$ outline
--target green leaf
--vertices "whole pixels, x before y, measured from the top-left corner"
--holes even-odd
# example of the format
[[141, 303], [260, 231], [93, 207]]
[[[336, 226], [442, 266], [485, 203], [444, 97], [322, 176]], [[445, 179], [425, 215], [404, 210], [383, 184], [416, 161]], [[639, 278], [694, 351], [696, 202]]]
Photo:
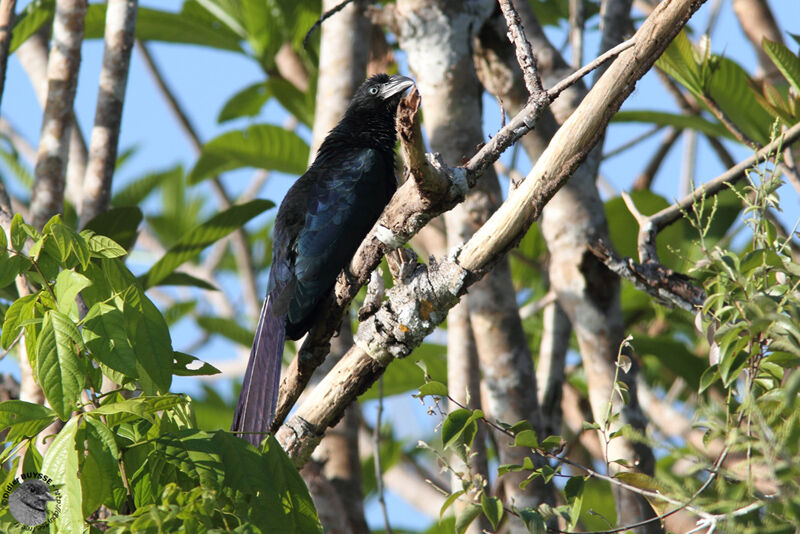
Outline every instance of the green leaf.
[[764, 144], [768, 143], [772, 120], [770, 115], [757, 101], [750, 89], [749, 76], [737, 63], [725, 57], [715, 56], [703, 58], [691, 43], [684, 30], [678, 34], [662, 56], [657, 60], [656, 65], [677, 80], [698, 98], [709, 97], [714, 100], [727, 117], [749, 137], [759, 143]]
[[87, 242], [82, 236], [66, 225], [57, 222], [52, 224], [48, 223], [43, 231], [44, 235], [48, 233], [48, 228], [54, 239], [61, 256], [61, 260], [65, 261], [72, 256], [78, 261], [84, 270], [91, 260], [91, 252]]
[[169, 391], [172, 377], [173, 351], [168, 327], [161, 313], [139, 288], [132, 288], [124, 295], [125, 303], [123, 311], [129, 341], [137, 357], [137, 370], [142, 388], [148, 395], [155, 392], [147, 382], [146, 377], [162, 393]]
[[545, 534], [547, 530], [543, 516], [538, 511], [528, 508], [526, 508], [519, 511], [521, 519], [525, 525], [529, 533], [534, 534]]
[[[209, 363], [203, 362], [194, 356], [176, 351], [174, 352], [175, 360], [173, 367], [173, 374], [179, 376], [202, 376], [218, 374], [221, 372]], [[200, 367], [193, 369], [187, 367], [194, 362], [199, 362], [202, 364]]]
[[0, 401], [0, 430], [11, 428], [5, 439], [9, 442], [15, 442], [24, 438], [35, 436], [56, 419], [56, 414], [49, 407], [20, 400]]
[[[194, 16], [193, 12], [184, 9], [181, 13], [175, 13], [144, 7], [138, 7], [135, 33], [137, 39], [144, 41], [156, 41], [198, 45], [225, 50], [242, 52], [238, 37], [226, 28], [214, 24], [209, 20]], [[106, 12], [106, 4], [90, 4], [87, 13], [85, 23], [85, 39], [102, 39], [104, 35]]]
[[52, 408], [64, 422], [69, 418], [76, 405], [84, 385], [85, 375], [85, 365], [77, 352], [83, 344], [80, 333], [74, 323], [66, 316], [55, 310], [49, 310], [45, 313], [40, 335], [37, 340], [36, 354], [37, 358], [37, 373], [41, 387]]
[[702, 92], [702, 83], [698, 63], [700, 59], [698, 54], [688, 37], [685, 30], [681, 30], [656, 62], [656, 66], [662, 69], [669, 75], [677, 80], [693, 93], [697, 95]]
[[42, 465], [42, 472], [51, 477], [60, 494], [61, 502], [61, 511], [55, 521], [56, 531], [66, 533], [83, 533], [85, 528], [82, 511], [82, 494], [80, 473], [76, 439], [80, 417], [72, 417], [52, 441], [45, 455]]
[[55, 0], [35, 0], [29, 4], [17, 15], [12, 34], [9, 49], [9, 54], [13, 53], [16, 49], [41, 28], [41, 26], [51, 20], [55, 11]]
[[202, 250], [242, 226], [251, 219], [274, 206], [271, 201], [263, 200], [254, 200], [241, 205], [236, 205], [214, 216], [182, 237], [177, 244], [170, 248], [164, 256], [155, 263], [143, 277], [143, 284], [146, 289], [157, 285], [183, 263], [192, 259], [199, 255]]
[[81, 447], [80, 464], [80, 482], [82, 490], [82, 512], [84, 516], [88, 516], [95, 512], [99, 506], [108, 500], [115, 487], [123, 487], [118, 464], [119, 453], [113, 434], [102, 422], [94, 418], [86, 418], [85, 433], [79, 433]]
[[246, 347], [251, 347], [253, 343], [253, 332], [243, 327], [235, 320], [226, 318], [210, 316], [200, 316], [195, 320], [199, 326], [211, 334], [219, 334]]
[[465, 490], [460, 490], [451, 494], [447, 497], [440, 510], [439, 517], [441, 519], [446, 511], [453, 503], [457, 501], [459, 497], [465, 494]]
[[762, 38], [762, 47], [772, 61], [791, 85], [794, 89], [796, 93], [800, 94], [800, 58], [782, 43], [774, 42], [766, 38]]
[[564, 488], [564, 492], [567, 502], [570, 506], [570, 515], [569, 530], [573, 530], [580, 518], [583, 500], [584, 480], [583, 476], [573, 476], [568, 481]]
[[254, 117], [258, 115], [263, 107], [271, 96], [264, 82], [257, 82], [246, 87], [233, 95], [224, 105], [217, 118], [218, 123], [223, 123], [227, 121], [243, 117]]
[[[269, 472], [272, 478], [268, 482], [271, 493], [280, 499], [279, 513], [275, 513], [276, 524], [284, 527], [287, 532], [322, 533], [322, 527], [305, 483], [292, 462], [275, 438], [268, 434], [265, 440], [259, 449], [263, 456], [267, 469], [261, 470], [260, 473]], [[242, 441], [224, 432], [218, 432], [215, 437], [221, 439]], [[235, 480], [226, 470], [226, 481], [235, 484]], [[236, 462], [236, 458], [226, 458], [226, 465], [230, 466]], [[265, 478], [256, 471], [255, 476]]]
[[82, 332], [84, 341], [94, 358], [110, 368], [132, 379], [138, 378], [136, 355], [129, 342], [125, 328], [125, 319], [121, 310], [104, 302], [98, 302], [92, 306], [84, 319]]
[[19, 213], [16, 213], [12, 218], [10, 229], [10, 237], [12, 248], [20, 253], [24, 247], [25, 243], [29, 236], [29, 231], [34, 233], [34, 239], [41, 237], [33, 228], [26, 224]]
[[[16, 253], [9, 257], [7, 252], [4, 248], [5, 256], [0, 252], [0, 288], [6, 287], [13, 283], [16, 278], [19, 274], [27, 272], [33, 265], [27, 257]], [[0, 235], [4, 235], [4, 232], [0, 232]]]
[[423, 398], [426, 396], [430, 396], [447, 397], [448, 393], [447, 386], [438, 381], [432, 381], [427, 383], [420, 386], [419, 391], [418, 397]]
[[107, 236], [94, 234], [91, 230], [85, 230], [80, 233], [88, 240], [89, 247], [94, 257], [115, 258], [127, 255], [127, 251], [113, 240]]
[[76, 300], [78, 293], [91, 284], [88, 278], [72, 270], [63, 270], [57, 276], [54, 288], [58, 311], [67, 316], [73, 316], [77, 318], [77, 307]]
[[183, 178], [183, 169], [181, 165], [177, 165], [164, 171], [148, 173], [127, 183], [123, 188], [112, 196], [111, 203], [112, 207], [132, 206], [136, 206], [144, 200], [158, 187], [166, 181]]
[[144, 419], [152, 423], [156, 419], [152, 416], [158, 412], [171, 409], [179, 405], [185, 404], [188, 400], [185, 396], [176, 394], [157, 396], [142, 396], [130, 399], [109, 402], [92, 411], [87, 412], [87, 416], [98, 417], [102, 415], [109, 415], [108, 426], [112, 428], [123, 423], [140, 418]]
[[470, 525], [474, 520], [480, 514], [482, 510], [480, 506], [474, 503], [470, 503], [459, 512], [456, 518], [456, 534], [464, 534]]
[[612, 122], [630, 122], [654, 124], [661, 126], [669, 126], [681, 129], [690, 129], [715, 137], [720, 137], [735, 140], [733, 134], [719, 122], [712, 122], [696, 115], [687, 115], [645, 110], [628, 110], [617, 112], [612, 119]]
[[135, 242], [139, 226], [142, 221], [143, 217], [141, 210], [137, 207], [116, 207], [96, 216], [85, 225], [84, 229], [93, 231], [95, 236], [105, 236], [126, 250], [130, 250]]
[[184, 272], [172, 272], [159, 282], [158, 286], [180, 286], [195, 287], [210, 291], [220, 291], [217, 287], [213, 285], [209, 282]]
[[315, 109], [315, 91], [310, 91], [302, 92], [289, 82], [283, 79], [273, 76], [268, 79], [265, 84], [268, 91], [285, 109], [301, 122], [307, 126], [312, 127]]
[[483, 493], [481, 497], [481, 508], [484, 514], [491, 524], [493, 529], [497, 529], [498, 526], [503, 516], [504, 511], [502, 501], [496, 497], [490, 497]]
[[444, 448], [457, 443], [471, 445], [472, 440], [477, 430], [476, 420], [484, 415], [480, 410], [456, 409], [448, 414], [442, 426], [442, 440]]
[[756, 100], [750, 88], [749, 75], [739, 64], [725, 57], [719, 57], [718, 66], [714, 70], [707, 89], [707, 94], [715, 101], [728, 117], [732, 121], [749, 137], [758, 143], [765, 144], [769, 142], [771, 126], [773, 121], [772, 117]]
[[546, 450], [554, 449], [562, 447], [563, 441], [560, 436], [549, 436], [542, 441], [541, 441], [539, 445], [541, 449]]
[[2, 330], [0, 333], [0, 344], [4, 349], [8, 349], [13, 341], [16, 339], [23, 327], [23, 322], [32, 319], [35, 313], [35, 305], [38, 294], [32, 294], [21, 297], [12, 303], [5, 314]]
[[195, 184], [202, 180], [229, 170], [244, 167], [252, 167], [279, 171], [291, 174], [302, 174], [306, 169], [309, 152], [308, 145], [296, 134], [270, 124], [256, 124], [245, 129], [228, 132], [213, 139], [204, 145], [201, 155], [188, 177], [188, 183]]
[[535, 449], [539, 447], [539, 444], [536, 432], [531, 429], [520, 431], [514, 438], [514, 447], [525, 447]]

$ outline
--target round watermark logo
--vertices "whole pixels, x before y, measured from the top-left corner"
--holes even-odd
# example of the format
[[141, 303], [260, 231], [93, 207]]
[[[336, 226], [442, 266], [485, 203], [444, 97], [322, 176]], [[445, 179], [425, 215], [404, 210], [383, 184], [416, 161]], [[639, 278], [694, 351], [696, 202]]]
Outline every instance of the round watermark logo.
[[[40, 527], [45, 526], [57, 518], [61, 510], [61, 495], [60, 490], [51, 488], [53, 480], [44, 474], [36, 472], [29, 472], [17, 477], [5, 486], [0, 504], [3, 507], [7, 506], [13, 518], [21, 524], [24, 530], [36, 530]], [[54, 502], [51, 508], [48, 514], [48, 506], [49, 502]]]

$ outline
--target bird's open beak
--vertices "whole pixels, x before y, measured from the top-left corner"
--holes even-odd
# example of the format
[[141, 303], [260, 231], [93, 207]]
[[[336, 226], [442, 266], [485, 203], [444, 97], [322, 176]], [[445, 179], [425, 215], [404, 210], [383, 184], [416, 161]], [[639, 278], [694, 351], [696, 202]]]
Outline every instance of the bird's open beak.
[[387, 99], [401, 92], [414, 85], [416, 83], [411, 79], [401, 75], [394, 75], [390, 77], [390, 81], [384, 84], [381, 89], [380, 95], [383, 99]]

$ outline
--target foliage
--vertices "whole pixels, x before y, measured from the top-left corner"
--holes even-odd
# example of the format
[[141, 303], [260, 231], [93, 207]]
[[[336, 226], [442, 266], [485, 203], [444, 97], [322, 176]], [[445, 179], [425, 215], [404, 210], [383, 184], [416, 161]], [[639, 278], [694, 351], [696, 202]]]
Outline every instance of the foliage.
[[[10, 244], [0, 231], [0, 263], [6, 283], [21, 274], [32, 286], [34, 291], [15, 300], [5, 312], [0, 342], [5, 350], [22, 343], [21, 357], [27, 357], [50, 407], [19, 401], [0, 402], [0, 429], [9, 431], [2, 461], [12, 460], [2, 475], [13, 474], [20, 462], [35, 461], [61, 491], [61, 513], [54, 520], [58, 531], [81, 532], [100, 505], [124, 515], [108, 520], [114, 532], [147, 531], [158, 527], [177, 532], [216, 528], [237, 528], [241, 531], [259, 532], [268, 525], [289, 532], [318, 530], [318, 520], [302, 479], [273, 437], [267, 439], [259, 451], [226, 432], [206, 433], [197, 429], [190, 397], [168, 393], [173, 375], [215, 374], [219, 371], [205, 363], [198, 369], [187, 369], [197, 358], [173, 351], [167, 322], [122, 261], [127, 251], [108, 237], [86, 229], [78, 233], [55, 216], [40, 233], [16, 215], [11, 225]], [[42, 459], [32, 445], [57, 419], [65, 422]], [[119, 385], [118, 389], [100, 393], [104, 376]], [[5, 532], [16, 523], [8, 513], [0, 518]], [[25, 245], [29, 239], [33, 242], [26, 254]], [[225, 234], [215, 234], [212, 242]], [[225, 212], [214, 219], [225, 219]]]

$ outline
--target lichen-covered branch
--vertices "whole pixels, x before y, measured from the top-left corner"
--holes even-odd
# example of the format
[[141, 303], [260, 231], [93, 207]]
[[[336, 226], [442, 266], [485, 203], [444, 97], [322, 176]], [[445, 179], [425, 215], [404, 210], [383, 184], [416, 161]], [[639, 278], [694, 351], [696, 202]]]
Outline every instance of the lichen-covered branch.
[[106, 13], [105, 42], [103, 61], [100, 77], [94, 127], [90, 139], [89, 160], [83, 185], [82, 206], [80, 212], [81, 226], [108, 209], [110, 200], [112, 180], [116, 162], [120, 127], [130, 62], [134, 39], [138, 0], [109, 0]]

